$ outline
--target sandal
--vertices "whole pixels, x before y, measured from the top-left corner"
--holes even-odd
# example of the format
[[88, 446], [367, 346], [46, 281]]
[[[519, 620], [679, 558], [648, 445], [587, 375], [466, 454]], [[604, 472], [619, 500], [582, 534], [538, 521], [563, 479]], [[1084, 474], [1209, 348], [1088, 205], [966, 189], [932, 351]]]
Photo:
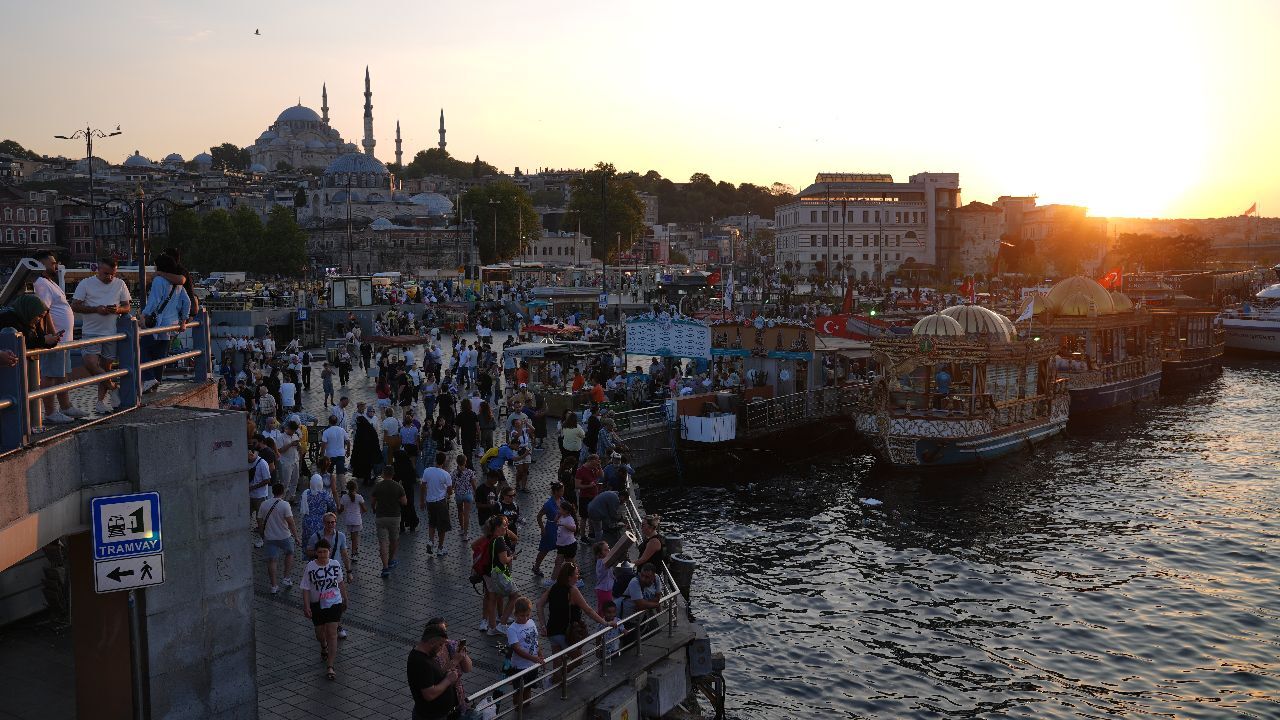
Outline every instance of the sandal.
[[331, 681], [336, 680], [336, 675], [335, 671], [333, 667], [328, 667], [326, 674], [326, 678]]

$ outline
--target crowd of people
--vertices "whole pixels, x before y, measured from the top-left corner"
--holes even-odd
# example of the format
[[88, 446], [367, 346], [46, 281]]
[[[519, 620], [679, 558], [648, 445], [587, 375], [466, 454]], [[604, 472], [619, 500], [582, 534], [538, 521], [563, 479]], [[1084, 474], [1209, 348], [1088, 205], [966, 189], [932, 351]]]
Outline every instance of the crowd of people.
[[[607, 643], [614, 653], [634, 626], [619, 625], [619, 619], [656, 607], [665, 590], [660, 577], [664, 559], [657, 518], [647, 518], [637, 564], [615, 567], [605, 561], [624, 528], [632, 470], [610, 409], [599, 403], [549, 419], [541, 388], [529, 387], [527, 366], [506, 364], [495, 344], [457, 336], [443, 353], [439, 343], [375, 350], [357, 327], [351, 328], [338, 355], [365, 372], [376, 399], [351, 403], [355, 383], [295, 343], [278, 348], [270, 336], [233, 344], [222, 357], [222, 406], [245, 411], [249, 437], [249, 491], [255, 545], [264, 549], [269, 589], [277, 594], [291, 590], [296, 553], [301, 555], [300, 605], [313, 626], [327, 677], [335, 678], [350, 585], [396, 575], [403, 535], [425, 531], [413, 552], [435, 557], [470, 556], [472, 582], [480, 588], [479, 628], [505, 640], [504, 665], [518, 680], [518, 700], [526, 700], [536, 677], [529, 669], [588, 635], [585, 619], [611, 629]], [[408, 678], [419, 718], [456, 717], [467, 701], [462, 680], [473, 667], [464, 641], [451, 641], [444, 617], [429, 620], [408, 660]], [[522, 517], [520, 497], [534, 492], [529, 467], [554, 441], [560, 452], [557, 476], [534, 518]], [[585, 385], [584, 369], [602, 389], [616, 370], [606, 354], [571, 373]], [[532, 578], [517, 578], [513, 559], [520, 552], [537, 553]], [[377, 564], [367, 570], [360, 547], [372, 519]], [[555, 559], [539, 596], [524, 596], [519, 588], [543, 576], [547, 556]], [[578, 562], [595, 563], [595, 593], [584, 593]], [[323, 384], [324, 400], [313, 408], [307, 391], [313, 378]], [[410, 319], [392, 314], [379, 319], [389, 330]]]

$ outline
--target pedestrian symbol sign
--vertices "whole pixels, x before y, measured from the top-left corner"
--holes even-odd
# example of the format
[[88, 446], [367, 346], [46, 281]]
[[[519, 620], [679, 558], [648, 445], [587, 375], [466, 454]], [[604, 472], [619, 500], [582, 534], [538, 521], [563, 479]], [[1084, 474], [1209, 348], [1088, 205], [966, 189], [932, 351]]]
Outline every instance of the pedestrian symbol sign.
[[160, 503], [159, 494], [154, 491], [128, 495], [94, 498], [91, 502], [91, 507], [95, 560], [118, 559], [158, 553], [163, 551]]
[[163, 553], [118, 559], [100, 560], [95, 562], [95, 590], [99, 593], [105, 593], [128, 590], [161, 584], [164, 580], [164, 572]]

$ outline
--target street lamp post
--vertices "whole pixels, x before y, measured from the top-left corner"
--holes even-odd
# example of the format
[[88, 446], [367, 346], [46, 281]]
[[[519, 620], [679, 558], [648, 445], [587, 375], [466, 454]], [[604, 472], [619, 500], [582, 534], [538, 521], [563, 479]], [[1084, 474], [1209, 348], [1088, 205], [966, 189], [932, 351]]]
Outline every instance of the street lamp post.
[[497, 240], [497, 209], [501, 202], [500, 200], [491, 198], [487, 203], [493, 208], [493, 256], [492, 261], [496, 263], [498, 261]]
[[104, 139], [122, 134], [119, 124], [114, 132], [107, 132], [86, 126], [83, 130], [78, 130], [70, 135], [55, 135], [55, 139], [62, 139], [71, 140], [84, 139], [86, 143], [86, 160], [89, 172], [89, 203], [91, 220], [90, 233], [90, 240], [94, 247], [95, 256], [98, 251], [96, 244], [96, 215], [94, 211], [94, 184], [93, 151], [93, 141], [95, 137]]

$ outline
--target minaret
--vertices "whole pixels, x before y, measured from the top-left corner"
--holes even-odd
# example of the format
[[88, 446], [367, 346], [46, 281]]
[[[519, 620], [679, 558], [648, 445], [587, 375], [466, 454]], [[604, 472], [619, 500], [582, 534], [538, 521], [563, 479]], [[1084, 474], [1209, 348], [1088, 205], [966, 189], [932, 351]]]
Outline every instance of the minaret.
[[373, 135], [373, 123], [370, 82], [370, 76], [368, 66], [366, 66], [365, 86], [364, 97], [365, 95], [364, 116], [364, 137], [362, 141], [362, 145], [366, 154], [370, 156], [374, 156], [374, 148], [376, 144]]
[[439, 122], [439, 141], [438, 146], [440, 150], [445, 151], [447, 143], [445, 138], [446, 136], [445, 123], [443, 110], [441, 108]]
[[327, 125], [329, 121], [328, 111], [329, 109], [327, 99], [327, 84], [322, 83], [322, 123]]
[[397, 167], [402, 167], [402, 144], [400, 128], [400, 125], [397, 119], [396, 125], [395, 154], [395, 163]]

